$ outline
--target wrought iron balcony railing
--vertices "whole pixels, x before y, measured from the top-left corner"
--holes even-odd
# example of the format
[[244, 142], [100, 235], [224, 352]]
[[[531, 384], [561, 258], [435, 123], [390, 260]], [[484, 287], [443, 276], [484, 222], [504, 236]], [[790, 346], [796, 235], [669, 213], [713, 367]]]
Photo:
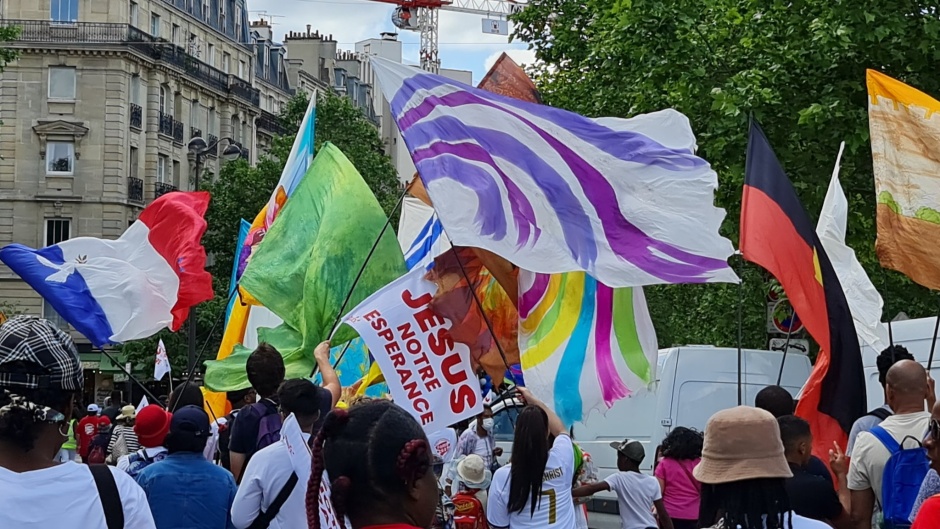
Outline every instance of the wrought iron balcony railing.
[[139, 203], [143, 203], [144, 197], [143, 199], [144, 183], [140, 178], [132, 177], [128, 177], [127, 181], [128, 187], [127, 192], [129, 201]]
[[142, 129], [142, 106], [132, 103], [130, 105], [130, 126], [137, 129]]
[[160, 182], [155, 182], [154, 187], [154, 199], [158, 198], [164, 194], [178, 190], [177, 186], [168, 183]]

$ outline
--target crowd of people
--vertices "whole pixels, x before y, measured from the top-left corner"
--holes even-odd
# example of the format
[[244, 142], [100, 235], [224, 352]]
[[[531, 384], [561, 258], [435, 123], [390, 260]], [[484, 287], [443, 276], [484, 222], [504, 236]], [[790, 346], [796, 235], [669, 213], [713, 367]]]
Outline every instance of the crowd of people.
[[[321, 528], [321, 479], [329, 475], [329, 508], [349, 529], [485, 529], [588, 528], [585, 500], [600, 493], [615, 496], [623, 529], [775, 529], [940, 527], [940, 412], [932, 379], [903, 347], [891, 346], [878, 359], [879, 378], [884, 389], [884, 404], [858, 420], [852, 429], [845, 454], [835, 442], [825, 462], [813, 455], [814, 439], [809, 423], [794, 415], [795, 401], [785, 389], [772, 385], [758, 393], [753, 405], [719, 411], [708, 420], [704, 433], [685, 427], [674, 427], [655, 451], [652, 476], [640, 471], [648, 457], [643, 442], [631, 439], [609, 443], [618, 469], [601, 480], [589, 454], [580, 447], [558, 416], [523, 387], [517, 397], [526, 404], [515, 421], [511, 458], [500, 467], [501, 450], [493, 440], [493, 412], [488, 407], [459, 434], [453, 460], [444, 463], [417, 421], [390, 400], [363, 398], [339, 405], [343, 390], [330, 364], [328, 343], [315, 349], [323, 384], [304, 379], [287, 379], [281, 354], [264, 343], [249, 357], [246, 368], [251, 389], [229, 393], [233, 411], [220, 419], [208, 416], [199, 386], [182, 383], [171, 392], [165, 407], [154, 403], [139, 410], [114, 400], [106, 410], [89, 404], [83, 416], [72, 407], [84, 384], [77, 352], [69, 336], [46, 320], [18, 315], [0, 326], [0, 527], [53, 527], [66, 523], [85, 528]], [[291, 415], [312, 451], [309, 484], [299, 478], [280, 428]]]

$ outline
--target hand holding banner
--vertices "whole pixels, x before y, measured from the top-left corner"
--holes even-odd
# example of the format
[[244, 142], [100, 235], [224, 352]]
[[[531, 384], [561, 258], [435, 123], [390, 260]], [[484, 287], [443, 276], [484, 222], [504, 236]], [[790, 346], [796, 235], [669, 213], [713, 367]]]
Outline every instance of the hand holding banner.
[[420, 267], [388, 285], [365, 300], [344, 317], [344, 322], [354, 328], [367, 345], [383, 373], [394, 401], [414, 416], [422, 425], [426, 432], [437, 432], [463, 419], [477, 415], [483, 410], [478, 381], [471, 370], [469, 349], [465, 345], [455, 342], [450, 334], [451, 323], [434, 313], [429, 306], [437, 286], [423, 278], [425, 271]]

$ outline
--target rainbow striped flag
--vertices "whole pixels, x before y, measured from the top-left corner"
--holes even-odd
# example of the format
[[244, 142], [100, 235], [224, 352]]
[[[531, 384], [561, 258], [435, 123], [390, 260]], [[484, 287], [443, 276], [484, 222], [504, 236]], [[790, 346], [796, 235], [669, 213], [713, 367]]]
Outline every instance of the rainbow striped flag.
[[609, 288], [583, 272], [559, 274], [543, 274], [519, 271], [519, 343], [521, 360], [527, 387], [536, 395], [550, 405], [568, 426], [584, 419], [593, 411], [607, 411], [616, 401], [646, 389], [654, 380], [658, 348], [657, 340], [642, 288]]

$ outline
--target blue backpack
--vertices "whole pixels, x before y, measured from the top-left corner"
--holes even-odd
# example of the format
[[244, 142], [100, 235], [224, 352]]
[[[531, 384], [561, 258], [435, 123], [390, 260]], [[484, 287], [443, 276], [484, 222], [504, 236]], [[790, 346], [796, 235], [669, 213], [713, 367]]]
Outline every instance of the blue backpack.
[[[900, 444], [885, 430], [880, 426], [876, 426], [870, 431], [884, 446], [891, 453], [885, 465], [882, 483], [882, 495], [881, 502], [885, 529], [910, 527], [911, 523], [909, 517], [923, 481], [929, 471], [930, 465], [926, 452], [920, 441], [908, 435]], [[918, 445], [914, 448], [904, 448], [903, 443], [912, 440]]]

